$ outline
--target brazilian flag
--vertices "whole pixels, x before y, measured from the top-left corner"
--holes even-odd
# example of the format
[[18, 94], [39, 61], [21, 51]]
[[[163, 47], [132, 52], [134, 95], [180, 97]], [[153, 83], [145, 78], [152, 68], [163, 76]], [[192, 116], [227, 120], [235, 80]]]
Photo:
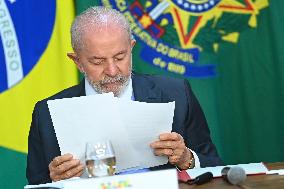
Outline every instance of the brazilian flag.
[[25, 175], [28, 132], [30, 127], [32, 110], [36, 102], [78, 82], [78, 78], [76, 69], [73, 63], [67, 59], [66, 53], [71, 51], [70, 38], [69, 30], [75, 15], [74, 5], [72, 0], [45, 0], [41, 1], [35, 0], [0, 0], [0, 31], [1, 35], [0, 42], [0, 103], [1, 107], [0, 114], [0, 188], [7, 189], [23, 188], [26, 183]]
[[284, 115], [283, 111], [284, 103], [284, 58], [283, 54], [284, 42], [284, 1], [274, 0], [179, 0], [164, 1], [156, 0], [104, 0], [98, 1], [92, 0], [84, 1], [76, 0], [76, 8], [78, 13], [90, 6], [101, 5], [114, 8], [123, 13], [130, 22], [134, 36], [137, 41], [133, 54], [133, 67], [136, 72], [160, 74], [189, 79], [194, 92], [199, 100], [207, 118], [213, 139], [224, 162], [230, 164], [257, 162], [269, 162], [284, 161], [283, 139], [284, 133]]

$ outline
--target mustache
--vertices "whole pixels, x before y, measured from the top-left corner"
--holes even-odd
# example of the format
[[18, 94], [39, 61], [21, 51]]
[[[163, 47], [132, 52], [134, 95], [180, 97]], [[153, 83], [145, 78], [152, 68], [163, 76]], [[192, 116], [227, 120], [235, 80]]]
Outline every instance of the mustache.
[[99, 81], [101, 85], [105, 84], [117, 82], [123, 83], [126, 79], [127, 81], [127, 77], [123, 75], [119, 74], [120, 75], [117, 75], [114, 77], [105, 76], [103, 79], [104, 80]]
[[[132, 74], [132, 72], [129, 73], [131, 74], [126, 76], [120, 73], [113, 77], [106, 75], [100, 80], [99, 81], [95, 81], [89, 78], [87, 73], [85, 72], [83, 72], [85, 77], [89, 83], [93, 88], [96, 92], [100, 94], [108, 92], [113, 92], [115, 96], [118, 96], [125, 88], [128, 84]], [[104, 85], [109, 83], [117, 83], [117, 85], [112, 87], [112, 89], [109, 89]]]

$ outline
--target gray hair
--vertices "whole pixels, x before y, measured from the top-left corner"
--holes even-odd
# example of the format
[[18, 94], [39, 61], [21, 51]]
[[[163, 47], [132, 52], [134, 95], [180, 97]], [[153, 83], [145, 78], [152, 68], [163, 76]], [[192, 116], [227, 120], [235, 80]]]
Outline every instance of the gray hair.
[[80, 50], [84, 44], [82, 44], [82, 36], [84, 32], [88, 29], [92, 27], [99, 29], [103, 26], [109, 23], [118, 25], [119, 26], [124, 30], [126, 31], [130, 41], [132, 39], [130, 25], [126, 18], [118, 11], [114, 9], [101, 6], [95, 6], [89, 8], [76, 17], [72, 24], [71, 29], [71, 42], [73, 50], [76, 51]]

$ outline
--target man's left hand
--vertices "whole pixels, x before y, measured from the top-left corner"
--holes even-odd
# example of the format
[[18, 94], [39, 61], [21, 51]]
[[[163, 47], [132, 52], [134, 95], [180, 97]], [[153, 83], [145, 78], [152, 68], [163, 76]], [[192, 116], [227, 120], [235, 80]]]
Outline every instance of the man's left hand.
[[164, 133], [160, 135], [159, 136], [159, 140], [155, 141], [150, 144], [150, 147], [154, 149], [154, 154], [158, 156], [164, 156], [162, 155], [168, 156], [169, 162], [170, 163], [174, 165], [176, 165], [181, 169], [188, 169], [190, 165], [190, 159], [191, 159], [193, 155], [191, 152], [185, 145], [183, 137], [179, 134], [174, 132], [170, 133]]

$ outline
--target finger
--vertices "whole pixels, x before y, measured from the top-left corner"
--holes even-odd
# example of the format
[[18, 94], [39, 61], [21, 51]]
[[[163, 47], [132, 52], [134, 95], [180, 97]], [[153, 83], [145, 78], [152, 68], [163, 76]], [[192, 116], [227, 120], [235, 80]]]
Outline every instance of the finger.
[[84, 170], [83, 170], [79, 172], [73, 177], [79, 177], [83, 174]]
[[154, 152], [155, 155], [158, 156], [169, 156], [173, 155], [173, 150], [171, 149], [155, 149]]
[[53, 182], [60, 181], [61, 179], [60, 180], [59, 176], [54, 175], [56, 176], [52, 176], [52, 174], [50, 174], [50, 177]]
[[56, 171], [57, 166], [58, 166], [63, 162], [69, 161], [72, 160], [73, 156], [70, 154], [63, 154], [65, 155], [55, 157], [50, 163], [49, 166], [49, 170], [51, 174], [53, 172]]
[[81, 162], [77, 159], [74, 159], [67, 161], [61, 164], [54, 169], [52, 170], [58, 175], [62, 174], [70, 169], [79, 165], [80, 163]]
[[183, 140], [183, 137], [179, 134], [175, 132], [171, 132], [173, 133], [163, 133], [159, 135], [159, 139], [163, 141], [166, 140], [172, 140], [174, 141]]
[[57, 175], [56, 172], [52, 171], [50, 171], [50, 177], [52, 181], [57, 181], [61, 180], [60, 175]]
[[[54, 181], [58, 181], [64, 179], [70, 178], [79, 171], [80, 171], [83, 170], [84, 166], [85, 165], [80, 164], [80, 161], [76, 159], [72, 160], [68, 162], [65, 162], [59, 166], [54, 169], [50, 171], [50, 178]], [[78, 171], [76, 171], [77, 169]], [[74, 172], [76, 173], [73, 173]]]
[[165, 148], [163, 149], [167, 148], [176, 149], [179, 145], [180, 144], [176, 141], [173, 141], [170, 140], [166, 141], [157, 141], [150, 144], [150, 147], [156, 149], [161, 148]]
[[78, 173], [83, 172], [84, 166], [83, 164], [79, 164], [79, 165], [70, 169], [62, 174], [62, 178], [65, 179], [71, 178], [76, 176]]
[[55, 157], [52, 162], [51, 161], [53, 167], [57, 167], [59, 165], [67, 161], [72, 160], [73, 156], [72, 154], [66, 153], [68, 154], [63, 154], [65, 155]]

